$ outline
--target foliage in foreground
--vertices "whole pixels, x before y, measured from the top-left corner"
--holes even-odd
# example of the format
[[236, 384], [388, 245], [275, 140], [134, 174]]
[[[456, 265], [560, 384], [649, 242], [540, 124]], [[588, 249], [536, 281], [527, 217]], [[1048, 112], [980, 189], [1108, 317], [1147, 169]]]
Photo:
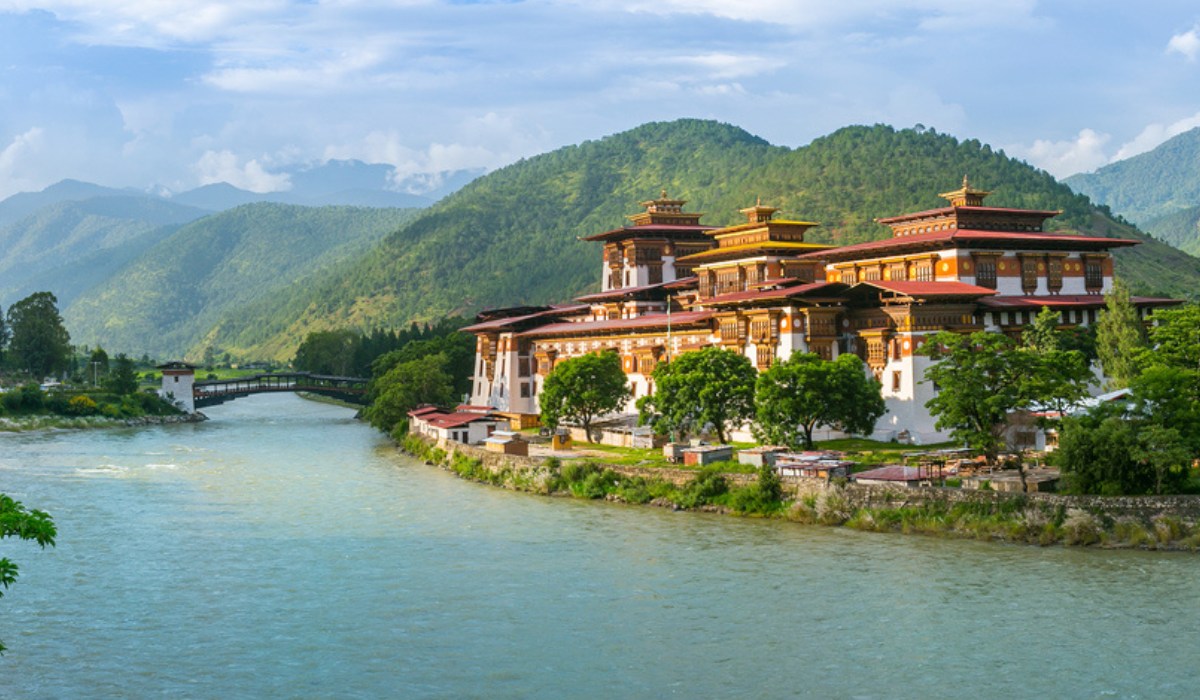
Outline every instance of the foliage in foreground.
[[588, 442], [593, 442], [591, 427], [595, 419], [604, 414], [615, 411], [622, 407], [630, 395], [619, 354], [608, 351], [598, 351], [558, 362], [545, 379], [542, 390], [538, 396], [541, 421], [553, 430], [564, 420], [576, 422], [584, 429]]
[[711, 346], [698, 350], [686, 352], [656, 366], [652, 374], [655, 387], [654, 393], [638, 400], [639, 422], [652, 425], [657, 433], [680, 435], [699, 432], [711, 426], [722, 444], [733, 428], [749, 420], [754, 415], [754, 395], [757, 373], [747, 357], [737, 352]]
[[[40, 547], [54, 546], [57, 530], [50, 515], [43, 511], [26, 509], [21, 503], [4, 494], [0, 494], [0, 540], [11, 537], [37, 542]], [[17, 580], [19, 568], [15, 562], [3, 556], [0, 560], [0, 597]], [[6, 648], [0, 641], [0, 655]]]

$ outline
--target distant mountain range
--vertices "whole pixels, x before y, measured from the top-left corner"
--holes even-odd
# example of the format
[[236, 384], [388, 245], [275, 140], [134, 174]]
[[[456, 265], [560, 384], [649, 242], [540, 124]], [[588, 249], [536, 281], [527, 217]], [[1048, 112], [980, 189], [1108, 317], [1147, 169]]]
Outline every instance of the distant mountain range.
[[1102, 167], [1094, 173], [1072, 175], [1063, 181], [1072, 188], [1134, 223], [1158, 239], [1193, 254], [1200, 254], [1200, 127], [1171, 138], [1151, 151]]
[[[809, 236], [814, 241], [846, 244], [890, 236], [874, 219], [942, 205], [937, 193], [955, 187], [967, 173], [975, 185], [993, 191], [988, 204], [1062, 211], [1050, 227], [1094, 235], [1139, 238], [1146, 244], [1116, 252], [1117, 270], [1140, 293], [1195, 298], [1200, 287], [1200, 260], [1150, 238], [1044, 173], [974, 140], [961, 141], [931, 130], [848, 126], [797, 150], [775, 146], [732, 125], [691, 119], [652, 124], [527, 159], [476, 179], [424, 209], [338, 206], [309, 207], [260, 200], [212, 214], [248, 194], [227, 186], [211, 186], [165, 199], [66, 181], [41, 192], [0, 201], [0, 304], [40, 284], [57, 294], [74, 341], [130, 353], [196, 360], [227, 354], [240, 359], [289, 359], [307, 332], [335, 328], [398, 327], [497, 306], [561, 301], [597, 289], [600, 249], [578, 237], [621, 226], [643, 201], [661, 193], [689, 200], [688, 210], [707, 212], [704, 223], [723, 226], [741, 218], [737, 211], [759, 199], [788, 217], [822, 222]], [[380, 197], [379, 167], [350, 162], [292, 174], [290, 197]], [[439, 182], [412, 183], [427, 195], [462, 184], [469, 174], [449, 174]]]

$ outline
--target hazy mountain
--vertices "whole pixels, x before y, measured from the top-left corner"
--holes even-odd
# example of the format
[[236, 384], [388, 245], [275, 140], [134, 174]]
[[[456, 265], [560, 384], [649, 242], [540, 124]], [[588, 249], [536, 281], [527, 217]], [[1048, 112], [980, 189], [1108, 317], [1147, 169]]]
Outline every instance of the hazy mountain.
[[253, 203], [199, 219], [164, 237], [62, 310], [74, 342], [163, 357], [176, 356], [218, 331], [227, 320], [239, 318], [241, 306], [281, 289], [299, 292], [312, 274], [360, 254], [414, 216], [413, 210], [340, 207], [313, 208], [271, 203]]
[[290, 189], [281, 192], [257, 193], [240, 189], [226, 183], [211, 184], [174, 195], [173, 201], [218, 211], [253, 202], [273, 202], [309, 206], [345, 205], [396, 208], [425, 207], [478, 176], [478, 171], [459, 171], [439, 173], [425, 173], [394, 181], [392, 165], [370, 164], [355, 160], [332, 160], [320, 165], [281, 170], [289, 177]]
[[1200, 128], [1196, 128], [1172, 138], [1151, 151], [1105, 166], [1093, 173], [1072, 175], [1063, 181], [1078, 192], [1088, 195], [1094, 202], [1107, 206], [1120, 215], [1138, 224], [1148, 224], [1151, 220], [1200, 205]]
[[130, 192], [79, 181], [67, 179], [50, 186], [40, 192], [18, 193], [0, 201], [0, 226], [15, 222], [32, 214], [40, 208], [68, 201], [79, 201], [96, 197], [109, 196], [129, 196]]
[[82, 201], [59, 200], [39, 207], [19, 220], [0, 226], [0, 304], [5, 306], [35, 291], [53, 289], [61, 304], [66, 304], [88, 287], [110, 276], [124, 264], [183, 224], [204, 216], [205, 211], [143, 195], [111, 194], [111, 190], [81, 183], [64, 182], [41, 193], [43, 202], [65, 196], [92, 196]]
[[1051, 226], [1090, 234], [1141, 238], [1149, 243], [1117, 254], [1117, 270], [1140, 292], [1192, 297], [1200, 287], [1200, 260], [1179, 252], [1110, 217], [1044, 173], [974, 140], [962, 141], [931, 131], [897, 130], [884, 126], [847, 128], [794, 150], [772, 145], [735, 127], [706, 121], [684, 120], [646, 125], [623, 133], [529, 158], [478, 179], [427, 210], [358, 259], [344, 261], [296, 287], [257, 300], [205, 338], [204, 343], [242, 355], [287, 358], [308, 331], [336, 327], [396, 326], [499, 305], [561, 301], [597, 288], [600, 248], [576, 237], [621, 226], [642, 200], [657, 196], [660, 190], [690, 200], [689, 210], [708, 212], [705, 223], [725, 225], [741, 218], [737, 210], [757, 200], [780, 207], [784, 216], [820, 221], [812, 240], [849, 243], [886, 237], [891, 232], [873, 219], [943, 205], [937, 194], [957, 186], [965, 172], [976, 185], [995, 192], [988, 204], [1062, 210]]
[[1200, 205], [1146, 221], [1144, 227], [1147, 232], [1166, 243], [1193, 255], [1200, 256]]

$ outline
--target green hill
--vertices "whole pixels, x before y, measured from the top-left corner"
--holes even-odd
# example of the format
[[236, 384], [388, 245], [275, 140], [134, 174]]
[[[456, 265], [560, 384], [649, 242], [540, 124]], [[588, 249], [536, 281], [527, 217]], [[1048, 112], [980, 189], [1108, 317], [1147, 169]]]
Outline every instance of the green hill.
[[[427, 210], [358, 259], [347, 259], [302, 284], [257, 300], [220, 324], [204, 341], [245, 356], [287, 358], [307, 331], [344, 326], [401, 325], [500, 305], [562, 301], [597, 288], [600, 271], [599, 248], [576, 237], [620, 226], [640, 201], [656, 196], [664, 187], [670, 195], [688, 199], [690, 210], [708, 212], [705, 223], [728, 224], [741, 217], [736, 211], [760, 198], [788, 217], [820, 221], [812, 240], [849, 243], [886, 237], [891, 233], [872, 219], [942, 205], [936, 193], [955, 188], [966, 173], [975, 185], [995, 191], [988, 204], [1063, 210], [1052, 226], [1095, 235], [1141, 238], [1149, 243], [1118, 254], [1118, 271], [1138, 292], [1192, 297], [1200, 287], [1200, 260], [1179, 252], [1110, 217], [1044, 173], [974, 140], [963, 141], [931, 131], [874, 126], [845, 128], [796, 150], [774, 146], [733, 126], [697, 119], [645, 125], [617, 135], [529, 158], [481, 178]], [[192, 345], [193, 357], [204, 348]]]
[[1151, 151], [1102, 167], [1094, 173], [1072, 175], [1063, 181], [1074, 189], [1088, 196], [1098, 204], [1106, 205], [1115, 212], [1138, 224], [1147, 224], [1154, 219], [1200, 205], [1200, 127], [1171, 138]]
[[[41, 205], [12, 222], [0, 227], [0, 304], [5, 306], [35, 291], [53, 289], [61, 304], [66, 304], [90, 287], [108, 278], [123, 265], [185, 223], [203, 217], [206, 212], [153, 197], [104, 193], [81, 201], [57, 201]], [[33, 194], [21, 199], [11, 198], [5, 203], [29, 204], [37, 199]], [[45, 193], [63, 193], [68, 187], [61, 183]]]
[[360, 254], [413, 217], [413, 210], [346, 207], [317, 208], [261, 203], [246, 205], [192, 222], [160, 241], [103, 282], [64, 307], [63, 316], [75, 342], [161, 356], [177, 356], [188, 347], [206, 346], [205, 336], [220, 332], [222, 321], [237, 317], [241, 306], [281, 289], [304, 294], [307, 280], [318, 271]]
[[1158, 239], [1193, 255], [1200, 255], [1200, 205], [1146, 221], [1144, 226], [1145, 230]]

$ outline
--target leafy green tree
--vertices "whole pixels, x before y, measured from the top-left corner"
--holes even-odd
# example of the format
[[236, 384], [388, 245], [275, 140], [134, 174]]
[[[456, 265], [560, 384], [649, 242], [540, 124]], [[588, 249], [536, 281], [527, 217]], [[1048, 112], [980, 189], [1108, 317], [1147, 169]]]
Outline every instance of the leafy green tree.
[[725, 442], [730, 431], [754, 417], [754, 388], [757, 375], [749, 360], [740, 353], [715, 347], [708, 347], [695, 351], [689, 351], [656, 366], [652, 374], [655, 387], [654, 393], [638, 402], [641, 422], [652, 424], [657, 432], [681, 434], [704, 429], [708, 425], [712, 425], [720, 441]]
[[983, 452], [992, 463], [1004, 445], [1004, 434], [1009, 414], [1027, 404], [1027, 383], [1023, 380], [1026, 369], [1026, 355], [1015, 348], [1013, 341], [1001, 334], [979, 331], [966, 336], [950, 332], [941, 332], [929, 337], [919, 351], [936, 362], [926, 370], [924, 381], [936, 383], [937, 395], [925, 404], [936, 419], [937, 429], [950, 429], [953, 437]]
[[0, 367], [3, 364], [10, 340], [11, 336], [11, 332], [3, 313], [3, 307], [0, 307]]
[[1194, 303], [1175, 308], [1156, 310], [1152, 316], [1154, 323], [1149, 330], [1150, 345], [1152, 346], [1151, 356], [1147, 358], [1149, 362], [1190, 370], [1200, 370], [1200, 305]]
[[37, 292], [19, 301], [9, 308], [7, 318], [12, 333], [10, 347], [15, 365], [27, 370], [36, 377], [42, 377], [67, 368], [71, 357], [70, 339], [57, 308], [57, 299], [51, 292]]
[[1115, 279], [1111, 291], [1105, 296], [1106, 308], [1100, 312], [1097, 327], [1097, 352], [1104, 371], [1108, 378], [1108, 387], [1114, 389], [1128, 387], [1138, 373], [1140, 356], [1148, 347], [1145, 327], [1138, 317], [1136, 308], [1131, 304], [1129, 289], [1121, 279]]
[[354, 330], [344, 329], [340, 330], [311, 332], [299, 346], [292, 364], [298, 370], [324, 375], [349, 376], [353, 365], [355, 352], [361, 340], [360, 334]]
[[107, 353], [102, 347], [98, 346], [90, 354], [89, 359], [88, 370], [91, 375], [93, 384], [98, 384], [100, 377], [106, 377], [110, 370], [109, 358]]
[[860, 359], [853, 354], [842, 354], [834, 361], [826, 361], [814, 353], [793, 354], [788, 360], [776, 363], [758, 376], [755, 389], [756, 433], [764, 442], [812, 449], [814, 428], [823, 426], [857, 434], [872, 432], [876, 421], [886, 410], [878, 381], [868, 376]]
[[133, 360], [124, 353], [120, 353], [116, 356], [113, 369], [105, 385], [114, 393], [124, 396], [136, 393], [139, 383]]
[[1141, 372], [1131, 385], [1133, 412], [1145, 422], [1178, 431], [1191, 454], [1200, 457], [1200, 371], [1161, 364], [1153, 364]]
[[1187, 482], [1189, 456], [1178, 431], [1146, 422], [1128, 414], [1125, 405], [1101, 405], [1083, 416], [1068, 417], [1064, 420], [1055, 457], [1065, 477], [1066, 491], [1077, 493], [1112, 495], [1134, 495], [1179, 492]]
[[1060, 337], [1059, 332], [1060, 314], [1047, 307], [1042, 307], [1030, 326], [1024, 331], [1022, 341], [1025, 346], [1039, 353], [1046, 353], [1060, 349]]
[[379, 429], [390, 433], [403, 421], [407, 421], [407, 412], [423, 404], [446, 405], [454, 402], [453, 381], [446, 371], [447, 359], [443, 354], [434, 354], [397, 364], [389, 369], [385, 374], [374, 381], [374, 399], [364, 411], [364, 416], [370, 424]]
[[[56, 528], [50, 515], [43, 511], [26, 509], [21, 503], [4, 494], [0, 494], [0, 539], [12, 537], [38, 542], [39, 547], [54, 546], [57, 533]], [[6, 558], [0, 558], [0, 597], [17, 580], [19, 568], [17, 564]], [[7, 648], [0, 642], [0, 655]]]
[[564, 419], [578, 423], [584, 430], [588, 440], [592, 442], [591, 425], [597, 417], [620, 409], [628, 399], [631, 393], [622, 369], [620, 357], [613, 351], [598, 351], [558, 362], [547, 376], [538, 397], [542, 422], [554, 430]]

